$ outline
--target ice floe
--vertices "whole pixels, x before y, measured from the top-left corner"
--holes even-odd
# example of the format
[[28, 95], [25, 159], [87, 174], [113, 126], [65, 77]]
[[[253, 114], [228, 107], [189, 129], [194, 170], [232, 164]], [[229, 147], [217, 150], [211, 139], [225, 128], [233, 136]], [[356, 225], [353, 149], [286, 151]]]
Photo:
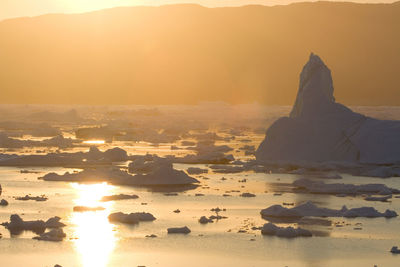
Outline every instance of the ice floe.
[[300, 228], [294, 228], [290, 226], [288, 227], [280, 227], [272, 223], [268, 223], [264, 224], [260, 232], [264, 235], [268, 235], [282, 237], [288, 238], [303, 237], [311, 237], [312, 233], [308, 230]]
[[246, 192], [239, 195], [242, 197], [254, 197], [257, 195], [250, 193]]
[[213, 223], [213, 220], [209, 218], [208, 218], [205, 216], [201, 216], [199, 220], [199, 223], [202, 224]]
[[64, 153], [50, 153], [43, 155], [26, 155], [14, 156], [10, 157], [0, 160], [0, 166], [40, 166], [81, 167], [97, 165], [110, 165], [114, 162], [124, 161], [127, 160], [127, 154], [124, 150], [119, 148], [115, 148], [109, 149], [103, 152], [99, 151], [97, 147], [91, 147], [88, 152]]
[[61, 134], [61, 132], [58, 128], [50, 126], [48, 123], [37, 123], [18, 121], [4, 121], [0, 122], [0, 129], [7, 131], [14, 131], [12, 132], [18, 131], [19, 134], [23, 135], [30, 135], [36, 137], [47, 137], [56, 136]]
[[117, 195], [103, 196], [101, 199], [102, 202], [113, 201], [122, 200], [131, 199], [135, 199], [140, 198], [136, 195], [120, 194]]
[[2, 132], [0, 132], [0, 147], [5, 148], [12, 148], [35, 147], [55, 147], [64, 148], [71, 147], [73, 146], [75, 142], [73, 139], [69, 138], [65, 138], [61, 135], [56, 136], [51, 138], [40, 141], [30, 140], [22, 140], [10, 137], [6, 134]]
[[65, 226], [65, 224], [61, 223], [59, 217], [50, 218], [50, 219], [46, 221], [46, 222], [42, 220], [28, 221], [24, 221], [19, 215], [15, 214], [14, 214], [10, 216], [10, 222], [6, 222], [1, 224], [6, 228], [12, 233], [18, 234], [19, 233], [23, 231], [32, 231], [36, 233], [42, 233], [44, 232], [46, 228], [59, 228]]
[[198, 152], [196, 155], [190, 154], [180, 158], [175, 158], [174, 157], [173, 162], [179, 163], [196, 164], [227, 164], [233, 161], [234, 161], [234, 156], [230, 154], [226, 154], [222, 152], [216, 151], [207, 151], [203, 152]]
[[110, 222], [116, 222], [128, 224], [136, 224], [142, 221], [153, 221], [157, 219], [152, 215], [153, 214], [143, 212], [139, 212], [126, 214], [121, 212], [117, 212], [109, 215], [108, 218]]
[[188, 174], [195, 175], [200, 174], [204, 174], [208, 173], [208, 169], [193, 167], [189, 167], [187, 170]]
[[81, 172], [75, 173], [71, 173], [67, 172], [62, 175], [55, 173], [48, 173], [40, 179], [47, 181], [58, 181], [81, 182], [86, 182], [101, 181], [108, 182], [113, 184], [139, 186], [177, 185], [187, 185], [200, 182], [198, 180], [189, 176], [183, 171], [175, 170], [172, 166], [172, 164], [162, 164], [147, 174], [140, 174], [132, 175], [117, 168], [104, 168], [86, 169]]
[[309, 193], [326, 194], [344, 194], [349, 195], [372, 194], [383, 195], [400, 194], [400, 190], [388, 187], [383, 184], [363, 184], [359, 185], [339, 183], [327, 183], [320, 181], [315, 181], [307, 179], [298, 179], [291, 184], [296, 188], [303, 190]]
[[197, 151], [200, 154], [202, 154], [210, 152], [220, 152], [225, 153], [233, 150], [234, 149], [226, 145], [215, 145], [214, 141], [210, 141], [208, 140], [206, 141], [199, 141], [196, 146], [187, 148], [189, 149]]
[[177, 234], [181, 233], [182, 234], [188, 234], [192, 231], [186, 226], [182, 227], [178, 227], [168, 228], [167, 230], [168, 234]]
[[57, 216], [50, 218], [45, 222], [45, 223], [46, 228], [60, 228], [66, 226], [65, 224], [61, 222], [61, 218]]
[[210, 168], [214, 171], [212, 172], [219, 173], [237, 173], [245, 171], [245, 169], [243, 166], [237, 165], [230, 165], [223, 164], [219, 165], [211, 165]]
[[96, 207], [80, 206], [74, 206], [73, 209], [74, 212], [81, 212], [98, 211], [105, 210], [105, 208], [100, 206]]
[[23, 197], [15, 197], [16, 200], [25, 201], [31, 200], [39, 202], [47, 201], [48, 199], [45, 195], [39, 196], [33, 196], [27, 195]]
[[372, 167], [366, 168], [362, 170], [357, 174], [358, 176], [377, 177], [384, 178], [395, 177], [399, 177], [400, 175], [400, 168], [395, 166], [379, 166], [377, 167]]
[[388, 200], [392, 198], [392, 195], [389, 195], [385, 196], [369, 196], [364, 198], [364, 200], [369, 201], [373, 201], [388, 202]]
[[393, 246], [390, 251], [391, 253], [396, 254], [400, 254], [400, 248], [399, 250], [397, 246]]
[[388, 209], [384, 212], [378, 212], [375, 208], [371, 207], [365, 207], [348, 209], [345, 205], [340, 209], [321, 208], [310, 202], [307, 202], [292, 208], [287, 208], [280, 205], [273, 205], [265, 209], [261, 210], [262, 217], [267, 218], [269, 217], [274, 218], [299, 218], [307, 216], [318, 217], [363, 217], [371, 218], [380, 217], [390, 218], [398, 216], [396, 212]]
[[142, 185], [186, 185], [200, 182], [198, 180], [188, 175], [183, 171], [177, 170], [173, 168], [172, 164], [162, 164], [156, 168], [151, 172], [147, 174], [138, 174], [133, 176], [130, 184], [135, 185], [133, 184]]
[[151, 172], [155, 170], [161, 166], [159, 165], [170, 165], [172, 164], [170, 160], [153, 155], [147, 154], [148, 155], [140, 156], [134, 156], [132, 162], [128, 164], [128, 169], [130, 173], [140, 173], [142, 174]]
[[66, 236], [66, 235], [62, 229], [53, 229], [49, 231], [41, 234], [35, 237], [33, 237], [33, 239], [45, 241], [59, 242], [63, 240]]

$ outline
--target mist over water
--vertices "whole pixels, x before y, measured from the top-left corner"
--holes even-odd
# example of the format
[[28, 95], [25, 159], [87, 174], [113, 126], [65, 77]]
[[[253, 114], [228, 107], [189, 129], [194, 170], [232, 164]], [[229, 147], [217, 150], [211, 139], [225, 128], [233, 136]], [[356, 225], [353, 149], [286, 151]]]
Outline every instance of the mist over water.
[[[344, 204], [351, 208], [371, 204], [380, 211], [390, 208], [396, 210], [400, 209], [399, 202], [394, 197], [391, 203], [366, 203], [361, 196], [340, 198], [329, 195], [316, 195], [292, 192], [288, 185], [303, 176], [296, 174], [244, 171], [237, 173], [220, 173], [209, 164], [174, 164], [174, 169], [186, 171], [191, 167], [205, 169], [207, 173], [190, 175], [200, 180], [199, 186], [189, 189], [167, 189], [125, 186], [101, 181], [88, 183], [43, 181], [36, 179], [48, 173], [79, 172], [83, 169], [59, 166], [49, 167], [45, 161], [33, 167], [27, 162], [21, 166], [0, 168], [1, 183], [3, 190], [1, 197], [9, 201], [9, 206], [0, 207], [0, 222], [9, 221], [10, 214], [20, 214], [24, 220], [46, 220], [55, 215], [60, 216], [66, 225], [63, 229], [67, 237], [61, 242], [49, 242], [32, 240], [35, 234], [27, 230], [18, 235], [11, 235], [5, 228], [1, 228], [2, 239], [0, 243], [3, 263], [8, 266], [25, 266], [28, 260], [31, 266], [52, 266], [56, 263], [66, 266], [119, 266], [123, 264], [153, 266], [159, 264], [166, 266], [186, 266], [188, 261], [193, 261], [193, 266], [213, 266], [230, 265], [241, 266], [246, 265], [265, 266], [265, 262], [275, 265], [306, 266], [335, 266], [352, 262], [354, 266], [364, 266], [372, 263], [384, 266], [395, 266], [396, 259], [386, 251], [399, 239], [396, 227], [397, 219], [342, 218], [332, 219], [332, 226], [300, 225], [313, 232], [316, 237], [294, 239], [262, 236], [252, 228], [261, 226], [267, 221], [259, 215], [260, 210], [274, 204], [290, 203], [299, 204], [310, 200], [321, 206], [338, 209]], [[265, 130], [277, 117], [289, 115], [291, 106], [229, 105], [215, 102], [196, 106], [81, 106], [1, 105], [1, 130], [10, 138], [24, 142], [19, 144], [2, 139], [2, 159], [7, 155], [44, 155], [48, 153], [68, 153], [87, 152], [90, 146], [95, 146], [101, 151], [116, 147], [123, 148], [130, 155], [156, 154], [162, 157], [169, 155], [182, 156], [195, 153], [190, 142], [212, 142], [217, 146], [229, 146], [236, 160], [246, 161], [252, 159], [251, 146], [257, 147], [264, 137]], [[157, 219], [152, 222], [143, 222], [133, 225], [110, 222], [107, 217], [112, 212], [143, 212], [152, 213]], [[355, 110], [382, 119], [400, 119], [400, 109], [393, 107], [351, 107]], [[387, 179], [360, 177], [342, 174], [342, 182], [359, 184], [382, 183], [394, 188], [400, 188], [398, 178]], [[57, 133], [73, 140], [73, 146], [46, 146], [28, 141], [42, 142]], [[227, 217], [205, 225], [198, 223], [199, 217], [216, 215], [210, 210], [217, 207], [227, 209], [218, 214]], [[138, 199], [102, 202], [101, 197], [119, 194], [137, 194]], [[168, 235], [165, 229], [187, 225], [193, 232], [186, 236]], [[44, 195], [49, 199], [45, 202], [19, 201], [13, 197], [27, 195], [35, 196]], [[103, 211], [73, 212], [73, 206], [104, 207]], [[252, 198], [239, 197], [243, 193], [251, 193], [257, 196]], [[127, 166], [130, 161], [116, 163], [121, 167]], [[102, 129], [85, 133], [81, 129], [97, 129]], [[153, 131], [169, 133], [164, 135], [154, 135]], [[145, 237], [152, 234], [158, 236], [154, 238]], [[280, 224], [290, 226], [294, 223]], [[363, 230], [352, 230], [358, 227]]]
[[2, 0], [0, 6], [0, 266], [32, 267], [202, 266], [356, 266], [398, 266], [400, 194], [400, 121], [398, 66], [400, 61], [400, 2], [299, 2], [295, 0], [193, 0], [188, 1], [74, 0]]

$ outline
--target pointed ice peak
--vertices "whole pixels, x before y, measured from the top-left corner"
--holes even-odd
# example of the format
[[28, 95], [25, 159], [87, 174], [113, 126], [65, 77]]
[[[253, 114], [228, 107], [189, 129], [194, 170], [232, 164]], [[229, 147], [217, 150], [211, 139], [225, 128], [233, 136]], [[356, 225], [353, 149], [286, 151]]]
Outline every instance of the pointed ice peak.
[[335, 99], [333, 95], [334, 88], [330, 70], [324, 63], [318, 55], [311, 53], [308, 61], [305, 65], [300, 75], [300, 82], [296, 101], [290, 114], [290, 117], [298, 117], [307, 114], [312, 114], [321, 111], [317, 109], [323, 108], [330, 103], [334, 103]]
[[309, 61], [305, 64], [310, 65], [321, 65], [325, 66], [324, 62], [322, 61], [320, 57], [312, 52], [311, 52], [309, 57]]

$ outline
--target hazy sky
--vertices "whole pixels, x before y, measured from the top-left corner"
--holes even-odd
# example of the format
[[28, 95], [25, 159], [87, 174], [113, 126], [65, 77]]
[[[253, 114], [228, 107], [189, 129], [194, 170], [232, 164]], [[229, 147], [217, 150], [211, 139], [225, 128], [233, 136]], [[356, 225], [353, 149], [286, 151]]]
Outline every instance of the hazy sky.
[[[210, 7], [225, 6], [238, 6], [250, 4], [260, 4], [267, 5], [286, 4], [296, 2], [304, 2], [307, 0], [0, 0], [0, 20], [16, 17], [31, 16], [35, 16], [48, 13], [78, 13], [119, 6], [148, 5], [158, 5], [178, 3], [195, 3]], [[379, 2], [384, 3], [396, 2], [392, 0], [354, 0], [351, 2], [363, 2], [374, 3]]]

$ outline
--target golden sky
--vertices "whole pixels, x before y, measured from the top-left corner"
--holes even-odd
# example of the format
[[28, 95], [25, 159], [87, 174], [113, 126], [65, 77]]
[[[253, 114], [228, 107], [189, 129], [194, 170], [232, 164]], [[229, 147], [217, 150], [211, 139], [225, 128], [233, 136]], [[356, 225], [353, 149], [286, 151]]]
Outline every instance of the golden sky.
[[120, 8], [75, 15], [53, 15], [9, 20], [0, 22], [0, 103], [123, 104], [194, 104], [206, 101], [223, 101], [231, 103], [251, 103], [256, 102], [271, 105], [292, 105], [297, 92], [299, 74], [311, 51], [318, 54], [332, 70], [337, 100], [348, 105], [400, 105], [399, 77], [400, 45], [400, 3], [375, 5], [325, 2], [276, 6], [249, 6], [211, 9], [195, 5], [166, 5], [159, 7]]
[[[181, 3], [196, 3], [207, 7], [230, 6], [238, 6], [252, 4], [274, 5], [281, 4], [286, 4], [296, 2], [303, 2], [308, 0], [0, 0], [0, 20], [17, 17], [30, 16], [35, 16], [50, 13], [81, 13], [95, 10], [120, 6], [149, 5], [159, 5]], [[370, 3], [381, 2], [395, 2], [392, 0], [354, 0], [351, 2], [366, 2]]]

